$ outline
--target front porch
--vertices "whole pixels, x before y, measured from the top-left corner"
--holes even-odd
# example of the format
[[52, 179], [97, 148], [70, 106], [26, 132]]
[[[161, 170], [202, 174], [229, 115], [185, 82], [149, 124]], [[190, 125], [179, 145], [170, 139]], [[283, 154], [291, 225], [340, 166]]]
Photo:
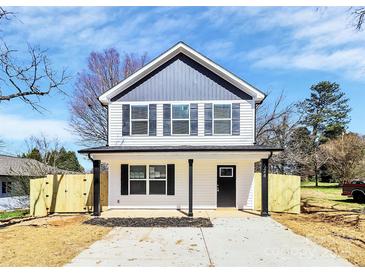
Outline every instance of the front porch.
[[[254, 149], [245, 147], [231, 148], [223, 147], [216, 147], [209, 150], [198, 150], [194, 148], [188, 152], [183, 150], [179, 151], [175, 148], [161, 151], [155, 148], [151, 150], [137, 150], [115, 151], [114, 147], [112, 151], [98, 151], [90, 154], [93, 161], [94, 183], [94, 215], [100, 216], [100, 168], [101, 162], [107, 163], [109, 168], [108, 190], [109, 188], [108, 209], [180, 209], [191, 217], [197, 210], [216, 209], [220, 207], [233, 207], [237, 209], [254, 209], [253, 201], [254, 191], [254, 163], [261, 160], [261, 216], [268, 216], [268, 169], [269, 159], [273, 152], [269, 149], [258, 148]], [[156, 189], [152, 189], [152, 184], [156, 181], [156, 177], [151, 177], [151, 171], [154, 175], [159, 174], [160, 192], [155, 193]], [[229, 183], [232, 185], [228, 190], [224, 185]], [[132, 183], [138, 185], [137, 191]], [[222, 174], [220, 168], [226, 168]], [[159, 172], [154, 173], [158, 167]]]

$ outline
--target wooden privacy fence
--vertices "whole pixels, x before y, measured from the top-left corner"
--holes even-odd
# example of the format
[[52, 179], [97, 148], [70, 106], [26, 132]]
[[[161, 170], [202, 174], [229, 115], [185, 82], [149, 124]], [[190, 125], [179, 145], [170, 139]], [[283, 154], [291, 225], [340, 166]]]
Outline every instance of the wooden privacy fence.
[[[269, 211], [275, 212], [279, 212], [300, 213], [300, 177], [298, 176], [291, 175], [269, 174], [268, 182], [269, 204]], [[255, 173], [254, 178], [255, 185], [254, 204], [254, 210], [261, 210], [261, 173]]]
[[[30, 213], [34, 216], [45, 216], [50, 213], [64, 213], [87, 212], [92, 212], [93, 200], [93, 186], [92, 182], [93, 178], [93, 174], [82, 174], [78, 175], [70, 174], [65, 175], [49, 175], [43, 178], [33, 179], [30, 182]], [[300, 176], [269, 174], [269, 210], [275, 212], [281, 212], [300, 213]], [[254, 178], [255, 189], [254, 198], [254, 210], [261, 210], [261, 173], [255, 173]], [[101, 173], [101, 205], [103, 210], [107, 209], [108, 201], [108, 178], [107, 173]]]
[[[92, 212], [93, 200], [93, 174], [80, 174], [76, 175], [72, 174], [67, 174], [65, 175], [49, 175], [43, 178], [33, 179], [30, 182], [30, 214], [34, 216], [44, 216], [50, 213], [64, 213], [87, 212]], [[107, 207], [108, 201], [108, 177], [107, 173], [101, 173], [101, 207]]]

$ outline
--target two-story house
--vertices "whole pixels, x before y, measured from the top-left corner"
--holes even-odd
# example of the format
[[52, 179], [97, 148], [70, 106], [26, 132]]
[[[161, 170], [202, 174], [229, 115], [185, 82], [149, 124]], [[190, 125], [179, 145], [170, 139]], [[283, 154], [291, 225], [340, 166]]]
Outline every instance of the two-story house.
[[215, 209], [219, 207], [233, 207], [239, 209], [252, 209], [254, 196], [254, 163], [262, 160], [262, 215], [268, 215], [267, 186], [268, 157], [281, 149], [255, 145], [255, 130], [256, 108], [265, 98], [264, 93], [226, 70], [185, 44], [180, 42], [108, 91], [99, 97], [100, 102], [108, 109], [108, 146], [84, 149], [78, 152], [88, 154], [94, 165], [94, 214], [100, 215], [100, 162], [108, 163], [108, 209], [188, 209], [189, 215], [193, 216], [193, 209]]

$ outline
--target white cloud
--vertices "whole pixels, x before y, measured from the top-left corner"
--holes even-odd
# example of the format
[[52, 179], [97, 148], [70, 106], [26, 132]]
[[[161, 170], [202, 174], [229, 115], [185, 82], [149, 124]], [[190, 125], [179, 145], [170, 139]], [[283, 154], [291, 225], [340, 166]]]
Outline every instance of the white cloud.
[[[99, 50], [109, 47], [115, 47], [122, 52], [148, 52], [151, 58], [179, 40], [185, 39], [214, 59], [249, 60], [253, 65], [265, 68], [320, 70], [343, 74], [354, 79], [360, 79], [364, 77], [361, 59], [365, 60], [365, 32], [356, 32], [351, 23], [348, 8], [344, 7], [317, 8], [313, 7], [289, 7], [285, 8], [251, 7], [218, 7], [190, 9], [184, 8], [156, 8], [140, 9], [124, 7], [105, 8], [101, 7], [66, 8], [47, 8], [25, 7], [27, 8], [14, 8], [21, 23], [15, 19], [3, 33], [15, 44], [26, 44], [23, 42], [43, 43], [42, 47], [51, 46], [57, 60], [67, 60], [66, 66], [78, 70], [80, 66], [80, 58], [70, 58], [70, 56], [80, 56], [84, 62], [87, 55], [91, 50]], [[341, 56], [345, 56], [348, 60], [341, 60]], [[207, 37], [206, 33], [212, 33], [211, 37]]]
[[38, 137], [41, 133], [50, 138], [57, 138], [63, 142], [71, 141], [75, 140], [74, 136], [69, 132], [67, 122], [62, 120], [48, 119], [29, 119], [24, 116], [16, 115], [0, 114], [0, 139], [4, 140], [15, 141], [22, 141], [28, 138], [33, 135]]
[[255, 63], [254, 65], [262, 68], [283, 69], [294, 69], [317, 70], [336, 73], [352, 79], [361, 80], [365, 80], [365, 32], [357, 32], [352, 25], [346, 8], [329, 8], [318, 10], [311, 8], [286, 8], [279, 9], [272, 13], [270, 17], [261, 19], [256, 23], [259, 25], [267, 25], [266, 31], [271, 31], [275, 32], [278, 28], [286, 28], [285, 34], [282, 33], [278, 43], [271, 40], [268, 44], [255, 49], [242, 56]]

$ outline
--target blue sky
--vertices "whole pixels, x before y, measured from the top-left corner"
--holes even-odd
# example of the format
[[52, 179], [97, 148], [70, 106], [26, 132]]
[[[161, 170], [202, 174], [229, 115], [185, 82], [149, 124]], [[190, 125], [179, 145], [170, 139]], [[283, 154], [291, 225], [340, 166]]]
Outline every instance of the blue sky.
[[[142, 53], [147, 52], [150, 59], [155, 57], [179, 41], [183, 41], [227, 69], [264, 91], [270, 93], [269, 100], [274, 100], [283, 90], [288, 103], [303, 99], [309, 95], [309, 86], [321, 80], [337, 81], [350, 99], [352, 109], [349, 130], [365, 134], [365, 125], [363, 118], [365, 71], [365, 33], [355, 31], [347, 8], [252, 7], [231, 7], [227, 8], [203, 7], [107, 7], [62, 8], [42, 7], [16, 7], [7, 9], [17, 13], [17, 19], [2, 25], [2, 37], [13, 47], [22, 50], [27, 43], [35, 44], [47, 49], [53, 65], [58, 68], [66, 67], [72, 76], [86, 67], [87, 57], [91, 51], [99, 51], [113, 46], [121, 53], [127, 52]], [[66, 148], [76, 150], [82, 147], [77, 138], [69, 129], [68, 97], [60, 94], [40, 98], [40, 104], [48, 110], [41, 115], [17, 100], [0, 103], [0, 137], [5, 143], [5, 147], [0, 148], [0, 153], [19, 154], [27, 149], [24, 140], [31, 135], [38, 135], [42, 133], [50, 137], [58, 137]], [[78, 156], [85, 167], [90, 168], [90, 163], [84, 157]], [[73, 93], [73, 79], [66, 87], [68, 94]]]

